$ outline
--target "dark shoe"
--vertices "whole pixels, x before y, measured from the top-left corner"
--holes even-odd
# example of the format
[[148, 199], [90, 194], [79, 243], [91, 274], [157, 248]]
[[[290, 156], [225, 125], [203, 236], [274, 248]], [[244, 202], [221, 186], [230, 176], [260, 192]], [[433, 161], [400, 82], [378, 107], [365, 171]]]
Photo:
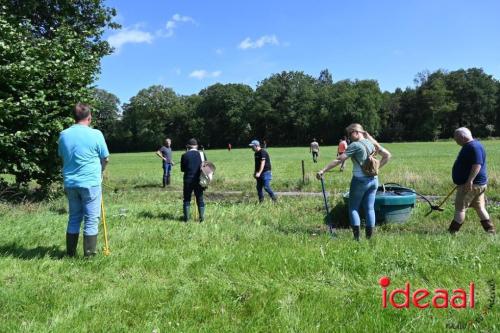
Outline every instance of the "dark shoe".
[[78, 242], [79, 234], [74, 234], [66, 233], [66, 242], [67, 254], [69, 257], [73, 257], [76, 255], [76, 251]]
[[367, 239], [371, 239], [372, 236], [375, 228], [373, 227], [366, 226], [365, 230], [366, 238]]
[[183, 220], [184, 222], [188, 222], [189, 221], [190, 213], [190, 204], [184, 204], [183, 207]]
[[450, 234], [454, 234], [459, 231], [462, 225], [454, 220], [453, 220], [450, 225], [448, 229], [448, 230]]
[[97, 235], [88, 236], [84, 235], [84, 256], [86, 257], [90, 257], [96, 255], [97, 251], [96, 252], [97, 239]]
[[480, 221], [483, 228], [486, 232], [492, 234], [496, 234], [496, 232], [495, 228], [493, 224], [490, 220], [482, 220]]
[[360, 226], [352, 226], [353, 233], [354, 239], [354, 240], [359, 241], [360, 231]]

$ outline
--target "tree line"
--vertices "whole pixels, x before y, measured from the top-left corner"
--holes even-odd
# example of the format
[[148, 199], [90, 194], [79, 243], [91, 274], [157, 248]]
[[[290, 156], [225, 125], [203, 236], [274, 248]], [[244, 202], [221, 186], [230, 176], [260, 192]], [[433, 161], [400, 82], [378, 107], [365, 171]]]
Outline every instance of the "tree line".
[[418, 73], [414, 87], [382, 92], [376, 80], [343, 80], [335, 82], [327, 68], [316, 77], [297, 71], [286, 71], [271, 75], [258, 83], [255, 89], [245, 84], [214, 84], [193, 95], [180, 95], [170, 88], [157, 85], [141, 90], [123, 106], [117, 97], [109, 92], [91, 87], [100, 72], [100, 60], [113, 51], [102, 37], [105, 30], [120, 28], [114, 20], [117, 11], [106, 6], [104, 0], [2, 0], [0, 8], [0, 191], [6, 184], [4, 175], [14, 175], [17, 187], [35, 181], [44, 188], [60, 177], [60, 161], [57, 155], [57, 141], [59, 132], [72, 123], [71, 109], [78, 101], [94, 105], [94, 126], [104, 133], [112, 152], [155, 150], [166, 136], [172, 138], [176, 148], [181, 148], [189, 138], [196, 137], [205, 147], [246, 146], [251, 138], [265, 140], [272, 146], [307, 145], [314, 136], [324, 144], [335, 144], [349, 123], [360, 122], [381, 141], [420, 140], [433, 140], [450, 137], [456, 127], [467, 126], [479, 137], [500, 136], [500, 83], [481, 69], [473, 68], [448, 72], [443, 70]]
[[228, 143], [237, 146], [245, 145], [253, 138], [258, 138], [276, 146], [307, 145], [313, 137], [325, 144], [336, 144], [344, 134], [344, 128], [351, 123], [358, 122], [382, 141], [429, 141], [452, 137], [454, 129], [463, 126], [468, 126], [476, 137], [500, 136], [500, 82], [479, 68], [451, 71], [420, 72], [416, 75], [415, 86], [389, 92], [381, 90], [376, 80], [343, 80], [334, 82], [328, 69], [323, 70], [317, 78], [299, 71], [284, 71], [270, 76], [257, 84], [256, 89], [244, 84], [214, 84], [193, 95], [185, 96], [177, 94], [170, 88], [156, 85], [141, 90], [126, 103], [121, 106], [117, 97], [110, 93], [99, 89], [94, 90], [96, 101], [95, 108], [97, 117], [95, 126], [104, 132], [112, 151], [142, 151], [156, 149], [166, 136], [171, 138], [178, 149], [191, 137], [197, 138], [205, 147], [216, 148], [226, 147]]

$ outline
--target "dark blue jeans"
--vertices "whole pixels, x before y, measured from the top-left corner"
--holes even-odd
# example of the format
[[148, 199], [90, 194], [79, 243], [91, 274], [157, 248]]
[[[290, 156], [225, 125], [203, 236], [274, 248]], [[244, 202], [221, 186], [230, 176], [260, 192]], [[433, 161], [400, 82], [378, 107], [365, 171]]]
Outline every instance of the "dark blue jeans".
[[318, 153], [319, 152], [314, 152], [313, 150], [312, 154], [313, 162], [316, 163], [317, 163]]
[[172, 164], [164, 161], [163, 164], [163, 186], [168, 185], [170, 185], [170, 174], [172, 166]]
[[260, 177], [256, 179], [257, 183], [256, 186], [259, 200], [261, 203], [264, 199], [264, 196], [263, 189], [268, 193], [272, 200], [275, 200], [275, 195], [272, 190], [270, 186], [270, 182], [272, 179], [272, 175], [271, 171], [268, 171], [263, 173]]

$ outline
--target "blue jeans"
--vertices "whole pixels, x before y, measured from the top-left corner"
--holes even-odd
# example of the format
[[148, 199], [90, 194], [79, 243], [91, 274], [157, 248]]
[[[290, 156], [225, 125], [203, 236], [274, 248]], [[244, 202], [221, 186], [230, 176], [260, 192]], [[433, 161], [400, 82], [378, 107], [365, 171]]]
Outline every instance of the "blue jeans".
[[367, 177], [353, 177], [350, 184], [349, 201], [349, 218], [352, 226], [360, 226], [360, 218], [359, 211], [362, 206], [365, 213], [367, 227], [375, 227], [375, 210], [374, 208], [376, 193], [378, 186], [378, 178], [366, 176]]
[[170, 185], [170, 173], [172, 168], [172, 164], [164, 161], [163, 164], [163, 186], [168, 185]]
[[263, 201], [264, 200], [264, 196], [263, 189], [270, 195], [271, 199], [275, 200], [275, 195], [272, 190], [270, 186], [270, 182], [272, 179], [272, 175], [271, 171], [265, 171], [259, 178], [255, 179], [257, 180], [257, 184], [256, 185], [259, 201]]
[[65, 188], [66, 195], [68, 199], [69, 207], [69, 217], [67, 229], [67, 233], [74, 234], [78, 234], [80, 231], [80, 227], [82, 219], [84, 220], [84, 225], [83, 232], [85, 236], [92, 236], [98, 234], [98, 226], [100, 218], [101, 196], [102, 194], [100, 185], [88, 188]]

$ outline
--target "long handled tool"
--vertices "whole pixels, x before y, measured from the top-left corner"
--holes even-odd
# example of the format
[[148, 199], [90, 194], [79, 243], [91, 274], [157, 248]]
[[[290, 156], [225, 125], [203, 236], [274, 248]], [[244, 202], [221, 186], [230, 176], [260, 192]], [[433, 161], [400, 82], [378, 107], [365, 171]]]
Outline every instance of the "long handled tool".
[[101, 205], [101, 216], [103, 224], [104, 234], [104, 239], [105, 245], [103, 251], [104, 255], [106, 256], [110, 255], [110, 251], [109, 246], [107, 231], [107, 227], [105, 215], [104, 202], [104, 197], [102, 194]]
[[329, 230], [329, 233], [333, 236], [331, 237], [335, 236], [335, 229], [329, 210], [327, 199], [326, 190], [325, 192], [324, 178], [321, 176], [320, 180], [321, 182], [323, 196], [325, 209], [326, 210], [327, 222]]
[[[431, 215], [430, 214], [434, 211], [444, 211], [442, 207], [442, 206], [449, 198], [454, 192], [457, 188], [456, 185], [449, 193], [439, 205], [434, 205], [428, 198], [421, 194], [411, 189], [404, 187], [399, 184], [395, 183], [386, 183], [382, 185], [384, 187], [390, 185], [394, 185], [399, 187], [403, 189], [408, 192], [414, 193], [415, 194], [421, 198], [429, 204], [430, 210], [425, 216]], [[402, 193], [398, 191], [394, 191], [394, 193], [399, 195]]]
[[443, 211], [443, 208], [441, 208], [444, 204], [456, 190], [457, 188], [457, 186], [455, 186], [441, 202], [439, 205], [435, 206], [436, 205], [431, 206], [431, 210], [424, 216], [426, 216], [430, 215], [434, 210]]

